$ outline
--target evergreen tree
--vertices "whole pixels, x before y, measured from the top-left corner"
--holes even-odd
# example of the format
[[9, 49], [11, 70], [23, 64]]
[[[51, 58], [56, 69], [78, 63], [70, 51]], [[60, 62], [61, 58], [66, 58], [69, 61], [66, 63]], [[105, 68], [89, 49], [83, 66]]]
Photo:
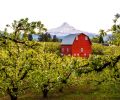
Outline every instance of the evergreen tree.
[[53, 42], [58, 42], [58, 39], [55, 34], [53, 37], [53, 41], [52, 39]]
[[45, 33], [40, 35], [39, 36], [38, 40], [41, 41], [46, 42], [50, 42], [51, 40], [52, 39], [50, 34], [49, 33]]
[[104, 30], [100, 29], [99, 32], [100, 33], [99, 38], [99, 43], [104, 43], [104, 38], [103, 40], [104, 36], [108, 35], [107, 34]]
[[100, 44], [104, 43], [103, 37], [100, 35], [99, 38], [99, 43], [102, 43]]
[[28, 34], [28, 40], [32, 41], [33, 39], [33, 38], [32, 34]]

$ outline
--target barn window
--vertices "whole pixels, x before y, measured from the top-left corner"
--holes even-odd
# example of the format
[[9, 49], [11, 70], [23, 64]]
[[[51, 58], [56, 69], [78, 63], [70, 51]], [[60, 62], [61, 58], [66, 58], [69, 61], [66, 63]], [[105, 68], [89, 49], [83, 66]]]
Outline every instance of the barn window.
[[71, 56], [71, 54], [68, 54], [68, 56]]
[[76, 55], [79, 56], [79, 53]]
[[69, 52], [69, 48], [67, 48], [67, 52]]
[[62, 48], [62, 52], [64, 52], [64, 48]]
[[61, 56], [65, 55], [61, 53]]
[[76, 36], [76, 40], [78, 40], [78, 36]]
[[89, 37], [85, 36], [85, 40], [88, 40], [88, 38]]
[[76, 56], [76, 54], [73, 55]]
[[86, 56], [86, 53], [84, 53], [84, 56]]
[[83, 48], [80, 48], [80, 51], [83, 52]]

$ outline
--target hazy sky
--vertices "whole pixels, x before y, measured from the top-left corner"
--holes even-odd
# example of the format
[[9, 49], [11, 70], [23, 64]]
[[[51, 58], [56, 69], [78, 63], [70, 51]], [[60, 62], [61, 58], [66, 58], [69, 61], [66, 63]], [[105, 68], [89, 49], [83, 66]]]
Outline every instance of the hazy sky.
[[99, 29], [108, 29], [112, 24], [112, 19], [113, 19], [115, 14], [118, 13], [120, 13], [120, 0], [0, 0], [0, 29], [2, 29], [4, 28], [6, 24], [11, 24], [13, 20], [17, 20], [21, 18], [25, 18], [27, 17], [32, 21], [36, 21], [41, 20], [44, 25], [49, 29], [58, 27], [59, 26], [64, 22], [66, 22], [71, 25], [75, 27], [77, 29], [90, 32], [94, 32], [97, 33]]

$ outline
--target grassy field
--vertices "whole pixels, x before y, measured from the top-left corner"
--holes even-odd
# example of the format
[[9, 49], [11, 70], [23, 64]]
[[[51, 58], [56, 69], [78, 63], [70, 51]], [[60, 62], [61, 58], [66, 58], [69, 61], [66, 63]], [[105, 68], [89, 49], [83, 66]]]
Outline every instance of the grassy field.
[[[23, 95], [18, 97], [18, 100], [120, 100], [120, 93], [113, 94], [109, 93], [99, 92], [99, 90], [92, 89], [89, 87], [82, 87], [78, 89], [79, 88], [74, 87], [70, 87], [66, 89], [65, 90], [63, 93], [58, 92], [50, 93], [48, 97], [49, 98], [43, 98], [42, 95], [36, 94], [29, 92], [28, 92]], [[10, 100], [9, 96], [1, 96], [0, 100]]]
[[[106, 95], [106, 96], [103, 94], [98, 94], [100, 95], [94, 94], [84, 94], [80, 93], [82, 94], [72, 93], [68, 93], [70, 94], [62, 94], [50, 96], [49, 97], [45, 99], [41, 96], [37, 95], [27, 94], [19, 97], [18, 100], [120, 100], [120, 96], [112, 96]], [[3, 96], [5, 97], [1, 97], [0, 100], [9, 100], [11, 99], [7, 96]]]

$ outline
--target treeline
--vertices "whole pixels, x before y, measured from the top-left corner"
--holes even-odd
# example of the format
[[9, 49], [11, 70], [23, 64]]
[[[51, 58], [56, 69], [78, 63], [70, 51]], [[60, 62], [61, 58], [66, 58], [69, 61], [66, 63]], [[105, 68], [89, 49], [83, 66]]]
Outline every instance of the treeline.
[[[60, 42], [61, 40], [59, 38], [58, 39], [56, 35], [51, 36], [50, 33], [46, 32], [47, 33], [37, 35], [37, 41], [44, 42]], [[33, 37], [34, 34], [28, 34], [28, 38], [30, 41], [34, 40]]]

